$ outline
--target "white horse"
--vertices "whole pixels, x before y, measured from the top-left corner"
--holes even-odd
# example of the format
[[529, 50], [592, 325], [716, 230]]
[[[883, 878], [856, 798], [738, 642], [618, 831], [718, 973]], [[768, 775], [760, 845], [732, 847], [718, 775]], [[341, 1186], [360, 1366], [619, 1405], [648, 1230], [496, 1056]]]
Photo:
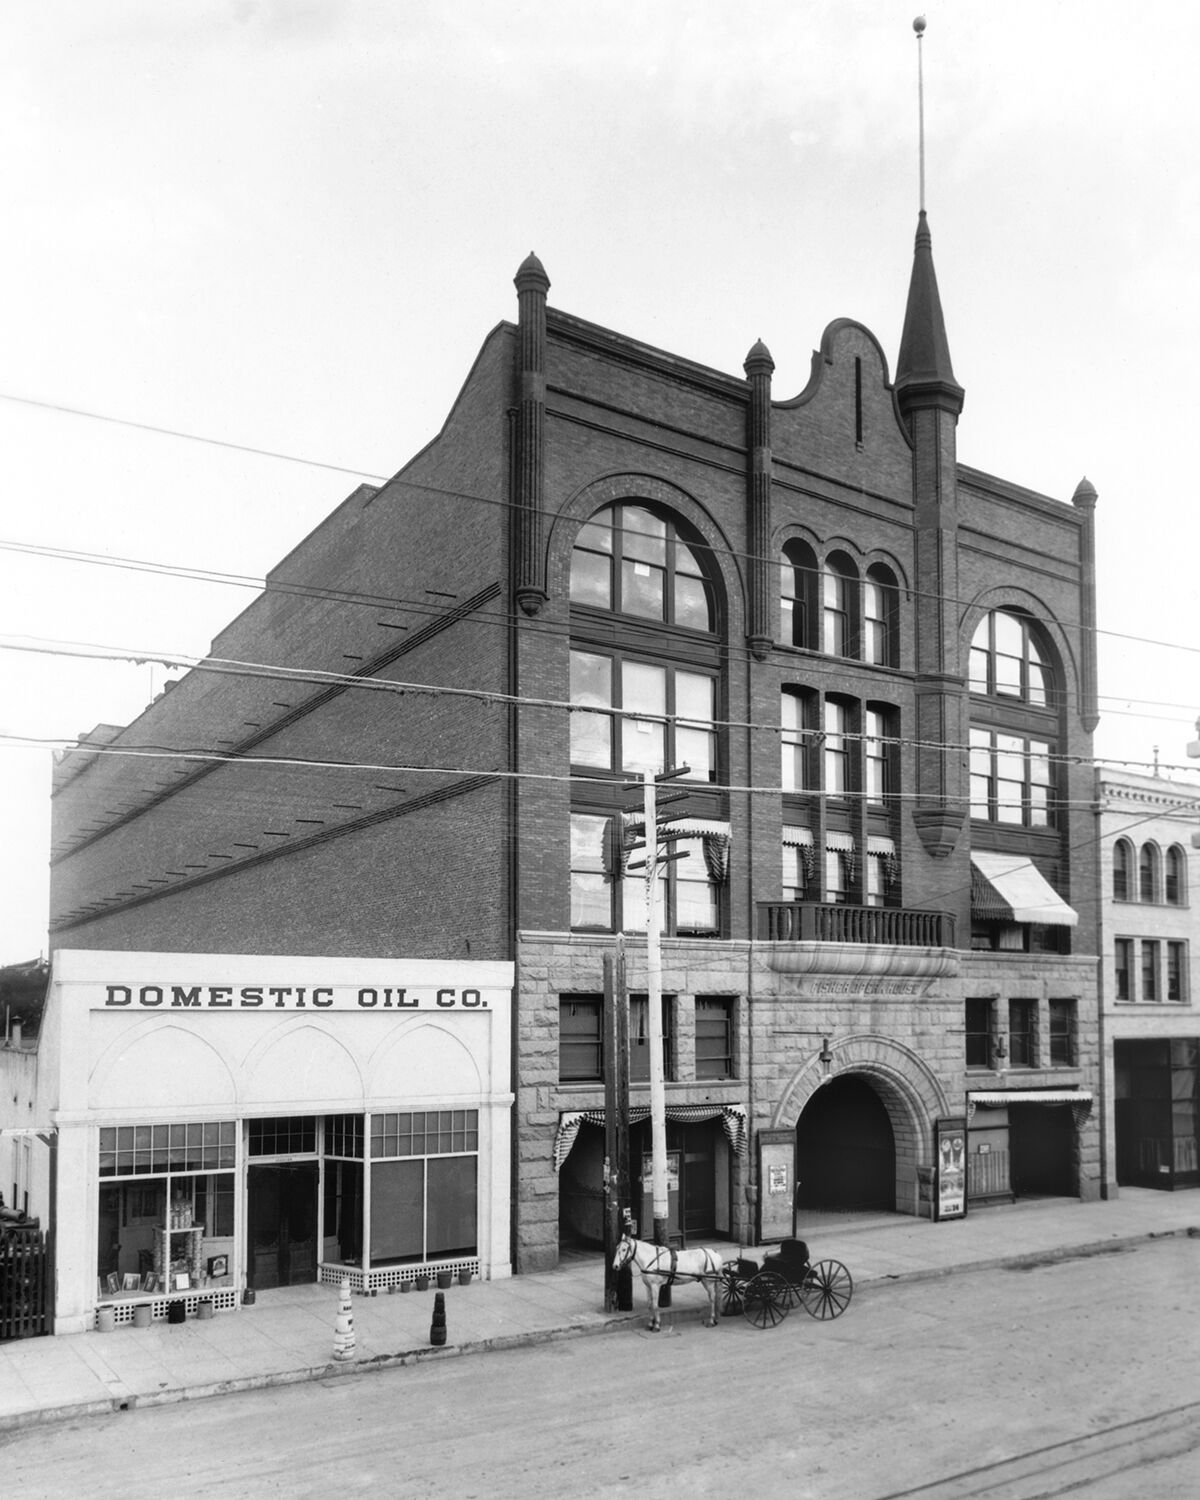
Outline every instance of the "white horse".
[[650, 1316], [649, 1331], [660, 1331], [658, 1304], [659, 1288], [677, 1281], [695, 1281], [702, 1285], [708, 1297], [710, 1314], [705, 1321], [707, 1326], [716, 1326], [718, 1319], [718, 1292], [723, 1264], [721, 1255], [706, 1248], [680, 1251], [638, 1240], [626, 1231], [622, 1237], [613, 1260], [613, 1269], [618, 1271], [629, 1263], [639, 1272], [647, 1291]]

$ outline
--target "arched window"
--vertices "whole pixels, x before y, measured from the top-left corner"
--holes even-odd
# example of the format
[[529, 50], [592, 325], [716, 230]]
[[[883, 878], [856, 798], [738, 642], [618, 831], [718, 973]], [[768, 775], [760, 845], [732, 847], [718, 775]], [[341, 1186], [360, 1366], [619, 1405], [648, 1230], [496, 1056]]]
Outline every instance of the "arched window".
[[1052, 674], [1034, 634], [1031, 622], [1022, 616], [1005, 611], [992, 611], [979, 623], [970, 647], [970, 689], [973, 693], [1016, 700], [1035, 706], [1048, 706], [1051, 700]]
[[794, 540], [787, 543], [780, 555], [780, 603], [781, 611], [780, 642], [784, 645], [816, 649], [818, 642], [816, 622], [816, 600], [818, 572], [815, 555], [805, 542]]
[[844, 554], [834, 553], [828, 557], [822, 570], [822, 649], [827, 654], [843, 657], [855, 655], [857, 651], [856, 588], [857, 577], [851, 561]]
[[1159, 850], [1151, 841], [1142, 845], [1139, 855], [1139, 899], [1143, 902], [1157, 902], [1159, 898], [1159, 871], [1160, 867]]
[[673, 520], [646, 507], [630, 503], [607, 505], [580, 529], [572, 555], [571, 602], [709, 633], [715, 629], [713, 591], [700, 560], [700, 547], [682, 537]]
[[1128, 841], [1120, 838], [1114, 845], [1113, 858], [1113, 880], [1112, 891], [1113, 899], [1117, 901], [1127, 901], [1131, 899], [1132, 849]]
[[897, 614], [898, 610], [898, 590], [894, 576], [888, 567], [876, 564], [869, 567], [863, 586], [863, 657], [866, 662], [877, 665], [894, 666], [898, 664]]
[[1186, 858], [1183, 849], [1175, 844], [1167, 851], [1165, 861], [1165, 899], [1169, 904], [1182, 905], [1187, 903]]

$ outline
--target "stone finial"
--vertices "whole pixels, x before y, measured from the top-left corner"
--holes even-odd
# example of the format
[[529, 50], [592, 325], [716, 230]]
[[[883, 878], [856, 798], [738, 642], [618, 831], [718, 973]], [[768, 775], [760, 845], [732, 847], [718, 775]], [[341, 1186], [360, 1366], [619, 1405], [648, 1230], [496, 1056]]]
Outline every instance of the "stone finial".
[[531, 251], [519, 268], [513, 281], [519, 292], [539, 289], [545, 293], [552, 284], [539, 258]]

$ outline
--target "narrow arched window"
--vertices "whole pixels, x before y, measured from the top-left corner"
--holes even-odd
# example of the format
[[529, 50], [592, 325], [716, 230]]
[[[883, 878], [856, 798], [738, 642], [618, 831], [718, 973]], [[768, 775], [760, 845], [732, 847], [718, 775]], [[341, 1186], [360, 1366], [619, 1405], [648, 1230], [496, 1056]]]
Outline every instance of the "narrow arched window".
[[1186, 873], [1186, 859], [1183, 849], [1176, 845], [1167, 850], [1165, 861], [1165, 898], [1168, 903], [1175, 905], [1185, 905], [1187, 900]]
[[1132, 850], [1128, 841], [1120, 838], [1114, 845], [1113, 860], [1112, 893], [1114, 901], [1129, 901], [1131, 897]]
[[1159, 852], [1157, 846], [1148, 842], [1142, 845], [1139, 855], [1139, 899], [1143, 902], [1157, 902], [1159, 898]]
[[816, 623], [817, 567], [815, 555], [805, 543], [795, 540], [786, 544], [780, 555], [780, 644], [814, 649], [818, 643]]
[[843, 657], [855, 655], [857, 638], [855, 599], [856, 576], [852, 564], [843, 554], [830, 554], [822, 570], [822, 650], [827, 654]]
[[898, 607], [898, 591], [895, 578], [890, 569], [880, 565], [873, 565], [868, 569], [863, 588], [863, 657], [866, 662], [876, 665], [893, 666], [898, 665], [897, 650], [898, 646], [896, 622]]

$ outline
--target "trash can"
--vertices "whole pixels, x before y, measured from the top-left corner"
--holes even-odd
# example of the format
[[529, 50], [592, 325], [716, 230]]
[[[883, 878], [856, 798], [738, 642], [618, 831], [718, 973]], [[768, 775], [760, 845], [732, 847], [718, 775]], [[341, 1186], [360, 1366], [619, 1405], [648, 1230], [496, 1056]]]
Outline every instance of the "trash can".
[[183, 1324], [186, 1320], [186, 1304], [183, 1299], [170, 1301], [168, 1308], [168, 1324]]
[[152, 1321], [152, 1308], [150, 1303], [138, 1303], [133, 1310], [133, 1324], [135, 1328], [148, 1328]]

